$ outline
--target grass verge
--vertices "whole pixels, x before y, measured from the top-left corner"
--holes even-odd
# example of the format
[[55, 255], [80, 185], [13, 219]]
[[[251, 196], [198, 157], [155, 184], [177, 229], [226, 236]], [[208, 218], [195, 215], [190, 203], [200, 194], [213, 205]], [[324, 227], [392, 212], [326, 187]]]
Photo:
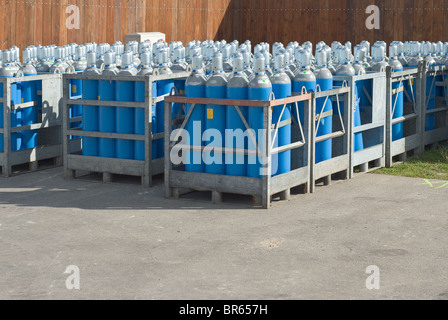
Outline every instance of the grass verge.
[[439, 146], [438, 149], [427, 151], [423, 154], [404, 163], [398, 164], [390, 168], [383, 168], [373, 171], [373, 173], [410, 177], [415, 177], [429, 179], [433, 179], [448, 180], [448, 146]]

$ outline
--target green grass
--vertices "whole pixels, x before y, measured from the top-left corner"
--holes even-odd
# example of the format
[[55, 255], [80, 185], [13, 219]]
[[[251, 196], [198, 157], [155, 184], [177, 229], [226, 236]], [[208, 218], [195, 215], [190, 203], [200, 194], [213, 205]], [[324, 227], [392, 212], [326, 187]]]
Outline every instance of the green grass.
[[410, 177], [414, 177], [430, 179], [448, 180], [448, 147], [444, 146], [439, 146], [439, 149], [428, 151], [423, 154], [404, 163], [396, 165], [391, 168], [383, 168], [374, 171], [374, 173]]

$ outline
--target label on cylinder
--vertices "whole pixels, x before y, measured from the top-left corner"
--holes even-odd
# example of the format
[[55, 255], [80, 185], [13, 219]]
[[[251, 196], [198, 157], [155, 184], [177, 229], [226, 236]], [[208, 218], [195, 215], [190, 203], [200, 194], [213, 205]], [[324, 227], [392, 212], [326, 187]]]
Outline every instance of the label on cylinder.
[[211, 119], [211, 121], [214, 117], [213, 113], [213, 109], [207, 109], [207, 119]]

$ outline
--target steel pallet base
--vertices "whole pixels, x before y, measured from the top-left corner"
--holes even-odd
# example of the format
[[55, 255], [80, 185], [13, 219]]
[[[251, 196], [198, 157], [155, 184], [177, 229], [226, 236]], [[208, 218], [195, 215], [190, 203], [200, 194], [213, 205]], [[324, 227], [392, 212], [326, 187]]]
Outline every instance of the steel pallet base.
[[[262, 196], [244, 195], [233, 192], [224, 192], [208, 190], [183, 189], [179, 188], [172, 188], [171, 191], [172, 194], [171, 199], [178, 200], [184, 195], [196, 192], [211, 192], [211, 202], [214, 204], [226, 203], [223, 199], [224, 195], [235, 196], [247, 196], [251, 198], [251, 202], [253, 207], [262, 207]], [[309, 193], [309, 183], [304, 183], [304, 184], [294, 187], [288, 189], [275, 195], [271, 195], [270, 200], [271, 204], [276, 198], [282, 201], [286, 201], [290, 200], [291, 194], [298, 194], [296, 193], [304, 194]]]
[[401, 153], [399, 153], [393, 156], [392, 161], [392, 165], [395, 165], [403, 163], [413, 158], [417, 157], [422, 154], [421, 148], [419, 147], [414, 149], [409, 149]]
[[25, 150], [16, 151], [9, 154], [9, 161], [7, 166], [5, 158], [5, 153], [0, 153], [0, 165], [2, 176], [6, 178], [13, 175], [14, 167], [18, 166], [29, 165], [29, 171], [35, 171], [39, 169], [39, 162], [54, 159], [54, 166], [62, 166], [62, 154], [61, 156], [62, 145], [55, 145], [53, 146], [43, 146]]
[[165, 177], [170, 183], [165, 185], [166, 198], [179, 199], [181, 194], [180, 189], [198, 191], [207, 191], [212, 192], [212, 203], [222, 203], [222, 194], [234, 194], [252, 196], [254, 206], [261, 206], [268, 209], [273, 196], [279, 195], [281, 200], [290, 200], [291, 189], [303, 186], [305, 194], [310, 192], [307, 168], [301, 168], [282, 175], [270, 178], [269, 186], [266, 186], [262, 178], [255, 178], [231, 176], [218, 175], [171, 170]]
[[354, 166], [353, 168], [354, 170], [354, 174], [367, 173], [383, 167], [385, 166], [385, 159], [386, 158], [382, 157], [377, 159], [368, 161]]
[[310, 186], [311, 192], [315, 192], [316, 186], [319, 182], [323, 182], [323, 186], [330, 186], [333, 180], [346, 180], [350, 179], [350, 170], [348, 164], [348, 159], [346, 159], [348, 165], [342, 166], [343, 165], [334, 166], [332, 170], [328, 171], [328, 164], [333, 162], [333, 164], [346, 162], [342, 159], [336, 159], [336, 161], [331, 161], [335, 159], [332, 159], [327, 161], [320, 164], [315, 165], [315, 170]]
[[163, 173], [164, 160], [162, 159], [153, 160], [151, 163], [151, 169], [145, 168], [145, 161], [128, 160], [108, 158], [92, 157], [83, 156], [81, 155], [71, 154], [66, 156], [66, 163], [64, 166], [64, 174], [66, 179], [75, 179], [77, 171], [82, 171], [103, 174], [103, 181], [107, 183], [113, 181], [113, 175], [124, 175], [141, 177], [142, 186], [146, 188], [152, 186], [152, 177]]

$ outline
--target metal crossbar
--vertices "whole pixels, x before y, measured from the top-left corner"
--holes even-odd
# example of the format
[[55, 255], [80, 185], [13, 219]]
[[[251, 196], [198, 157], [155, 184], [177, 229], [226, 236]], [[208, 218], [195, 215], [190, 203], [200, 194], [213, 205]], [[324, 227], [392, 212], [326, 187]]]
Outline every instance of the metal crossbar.
[[[283, 105], [282, 111], [279, 120], [274, 126], [274, 136], [272, 140], [271, 153], [274, 154], [298, 148], [305, 145], [306, 141], [298, 109], [298, 102], [303, 101], [309, 101], [312, 95], [305, 91], [303, 96], [296, 96], [283, 99], [266, 101], [221, 99], [197, 98], [187, 98], [183, 96], [170, 96], [165, 99], [165, 102], [172, 103], [180, 103], [185, 106], [191, 101], [191, 105], [178, 131], [170, 144], [170, 148], [198, 151], [203, 151], [205, 147], [182, 145], [176, 143], [181, 136], [183, 131], [190, 120], [194, 108], [199, 104], [209, 104], [226, 107], [230, 105], [234, 107], [237, 112], [247, 131], [251, 140], [255, 147], [255, 150], [243, 150], [228, 148], [224, 148], [214, 147], [213, 151], [217, 153], [253, 155], [257, 155], [262, 154], [262, 149], [257, 141], [253, 131], [242, 113], [240, 107], [249, 105], [251, 107], [273, 107]], [[299, 127], [302, 138], [302, 140], [279, 148], [273, 148], [275, 140], [278, 134], [278, 130], [282, 122], [281, 119], [285, 111], [286, 106], [291, 103], [295, 103], [298, 122], [294, 121]], [[272, 92], [271, 97], [275, 98]]]
[[[275, 142], [277, 138], [278, 132], [281, 127], [282, 122], [286, 125], [288, 125], [292, 123], [291, 119], [283, 121], [281, 120], [286, 109], [287, 105], [288, 104], [284, 104], [281, 113], [277, 122], [274, 126], [274, 134], [272, 138], [271, 148], [273, 154], [278, 153], [279, 153], [280, 148], [284, 151], [292, 150], [293, 149], [297, 148], [299, 147], [294, 147], [290, 149], [285, 149], [286, 146], [275, 148], [274, 149]], [[299, 126], [299, 128], [301, 133], [302, 141], [300, 141], [296, 144], [299, 146], [302, 146], [306, 144], [306, 140], [304, 135], [303, 132], [303, 128], [300, 119], [300, 117], [298, 109], [298, 104], [299, 103], [295, 102], [298, 122], [293, 121]], [[275, 101], [275, 96], [273, 92], [272, 95]], [[295, 145], [296, 143], [293, 143], [289, 145]], [[293, 116], [292, 114], [292, 118], [294, 118]]]
[[[339, 98], [339, 94], [335, 94], [338, 111], [338, 112], [340, 123], [342, 127], [342, 131], [338, 132], [334, 132], [334, 133], [319, 137], [317, 137], [317, 132], [318, 132], [321, 121], [324, 117], [323, 116], [325, 107], [322, 108], [317, 120], [317, 124], [314, 137], [316, 140], [316, 142], [324, 141], [332, 138], [336, 138], [340, 136], [345, 134], [346, 132], [341, 113], [340, 103]], [[347, 87], [348, 87], [348, 83], [344, 80], [342, 84], [342, 88]], [[320, 86], [316, 86], [316, 92], [322, 92], [320, 88]], [[324, 106], [326, 105], [326, 103], [331, 95], [330, 95], [325, 98]]]

